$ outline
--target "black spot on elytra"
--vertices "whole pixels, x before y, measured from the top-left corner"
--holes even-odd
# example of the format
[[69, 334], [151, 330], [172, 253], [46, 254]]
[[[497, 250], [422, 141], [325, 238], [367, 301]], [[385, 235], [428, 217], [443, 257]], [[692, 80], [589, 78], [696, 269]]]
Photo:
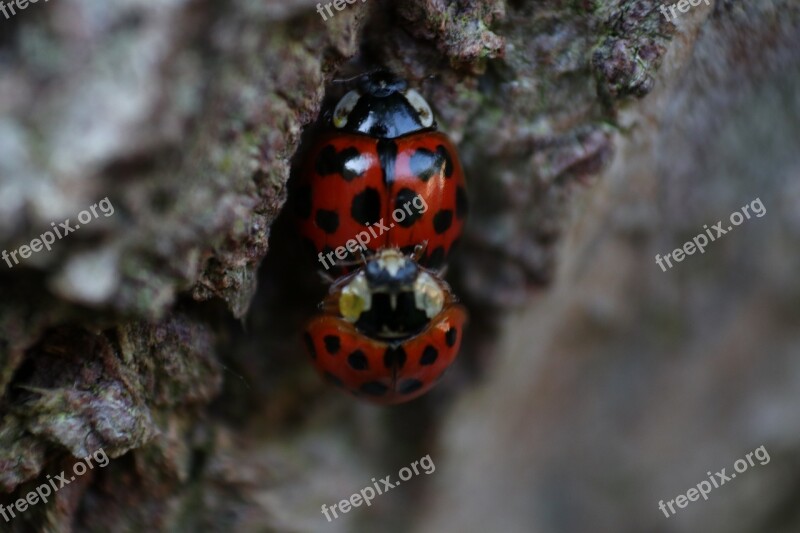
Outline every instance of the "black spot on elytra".
[[388, 387], [380, 382], [372, 381], [364, 384], [360, 387], [360, 391], [365, 394], [373, 396], [379, 396], [383, 395], [388, 391]]
[[312, 210], [312, 194], [310, 186], [304, 185], [297, 189], [296, 193], [294, 206], [295, 210], [295, 214], [298, 218], [307, 219], [311, 216]]
[[426, 366], [431, 365], [437, 360], [438, 356], [438, 350], [434, 347], [432, 345], [428, 345], [424, 350], [422, 355], [420, 359], [420, 365]]
[[407, 379], [400, 383], [398, 387], [398, 392], [401, 394], [410, 394], [419, 390], [423, 386], [423, 382], [415, 379]]
[[406, 353], [402, 346], [390, 347], [386, 349], [384, 356], [384, 364], [387, 369], [402, 369], [407, 359]]
[[451, 227], [453, 218], [453, 214], [452, 210], [441, 210], [434, 216], [433, 223], [434, 229], [437, 234], [443, 234]]
[[340, 337], [333, 335], [328, 335], [323, 338], [326, 349], [329, 354], [334, 355], [339, 351], [340, 347]]
[[468, 212], [468, 200], [465, 188], [461, 186], [459, 186], [456, 191], [456, 214], [457, 218], [461, 219], [465, 218]]
[[[415, 200], [419, 195], [411, 189], [403, 188], [397, 192], [395, 203], [395, 210], [401, 210], [405, 216], [402, 221], [395, 220], [397, 224], [405, 228], [409, 228], [422, 217], [422, 213], [414, 204]], [[417, 205], [421, 205], [426, 206], [422, 203], [421, 199], [416, 201]], [[412, 212], [409, 214], [409, 210]]]
[[334, 211], [319, 209], [316, 214], [315, 220], [318, 227], [319, 227], [328, 234], [332, 234], [335, 233], [339, 225], [339, 215]]
[[316, 169], [317, 173], [323, 176], [336, 173], [338, 170], [336, 148], [332, 145], [327, 145], [320, 151], [316, 161]]
[[444, 174], [446, 178], [452, 177], [454, 169], [453, 162], [448, 151], [442, 144], [437, 147], [437, 153], [444, 161]]
[[443, 266], [445, 258], [445, 251], [443, 247], [439, 246], [431, 252], [426, 261], [427, 266], [433, 269], [437, 269]]
[[453, 347], [457, 340], [458, 335], [458, 331], [456, 327], [452, 327], [445, 333], [445, 339], [446, 343], [449, 347]]
[[342, 380], [333, 374], [329, 372], [325, 372], [324, 375], [325, 379], [331, 383], [339, 387], [344, 388], [344, 384]]
[[368, 361], [364, 353], [360, 350], [356, 350], [348, 356], [348, 363], [353, 369], [358, 370], [366, 370], [369, 368]]
[[380, 193], [375, 189], [371, 187], [367, 187], [360, 193], [354, 196], [351, 206], [351, 214], [352, 218], [362, 225], [367, 226], [379, 222], [381, 218], [381, 202]]
[[345, 180], [350, 181], [363, 175], [368, 166], [368, 159], [361, 154], [355, 147], [349, 147], [339, 152], [336, 151], [333, 145], [328, 145], [320, 151], [316, 163], [316, 167], [317, 173], [323, 176], [334, 174], [340, 174]]
[[312, 359], [316, 359], [317, 355], [315, 345], [313, 339], [309, 333], [305, 333], [303, 337], [308, 351]]
[[411, 172], [421, 180], [426, 182], [437, 173], [441, 171], [443, 163], [445, 165], [445, 159], [439, 151], [435, 153], [421, 147], [415, 151], [410, 158], [409, 163]]

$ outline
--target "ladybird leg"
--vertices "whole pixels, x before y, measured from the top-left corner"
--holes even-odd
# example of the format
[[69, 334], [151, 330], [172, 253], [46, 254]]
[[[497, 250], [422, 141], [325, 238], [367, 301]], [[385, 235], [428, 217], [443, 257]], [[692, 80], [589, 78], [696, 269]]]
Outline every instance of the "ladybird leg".
[[363, 267], [366, 267], [367, 263], [368, 260], [366, 255], [361, 248], [358, 248], [355, 253], [355, 261]]
[[335, 266], [342, 268], [350, 267], [355, 266], [363, 266], [366, 264], [366, 260], [360, 250], [357, 250], [354, 254], [355, 258], [352, 260], [348, 260], [336, 261]]
[[327, 272], [319, 270], [318, 274], [324, 283], [329, 285], [334, 283], [335, 282], [337, 278], [334, 277], [327, 273]]
[[424, 255], [427, 247], [428, 242], [429, 241], [425, 240], [421, 243], [416, 245], [410, 257], [416, 262], [419, 262]]

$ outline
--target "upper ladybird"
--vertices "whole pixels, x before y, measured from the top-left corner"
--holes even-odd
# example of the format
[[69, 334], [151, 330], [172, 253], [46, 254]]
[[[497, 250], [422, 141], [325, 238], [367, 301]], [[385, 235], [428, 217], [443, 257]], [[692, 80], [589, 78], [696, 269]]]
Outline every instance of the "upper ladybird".
[[[346, 93], [326, 117], [323, 132], [313, 143], [299, 175], [294, 193], [295, 212], [300, 231], [326, 270], [354, 261], [359, 251], [368, 255], [386, 247], [396, 247], [409, 254], [417, 245], [426, 244], [426, 251], [419, 261], [422, 266], [434, 269], [442, 268], [461, 235], [467, 212], [467, 195], [464, 175], [455, 147], [445, 134], [438, 131], [431, 108], [419, 92], [393, 74], [382, 71], [361, 75], [354, 89]], [[348, 270], [334, 268], [333, 274]]]

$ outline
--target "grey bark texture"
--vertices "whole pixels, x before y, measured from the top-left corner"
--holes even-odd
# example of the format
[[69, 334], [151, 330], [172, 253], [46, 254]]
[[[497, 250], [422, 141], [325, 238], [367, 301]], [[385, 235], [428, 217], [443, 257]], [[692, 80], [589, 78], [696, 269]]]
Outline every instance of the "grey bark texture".
[[[8, 522], [0, 518], [1, 531], [133, 531], [664, 532], [703, 531], [791, 533], [800, 530], [800, 413], [800, 281], [800, 4], [793, 0], [701, 2], [669, 23], [652, 0], [426, 0], [354, 2], [325, 21], [307, 0], [130, 0], [37, 2], [0, 21], [0, 251], [17, 249], [107, 197], [114, 214], [100, 216], [12, 267], [0, 260], [0, 503], [7, 506], [101, 448], [111, 459]], [[325, 291], [285, 212], [292, 170], [303, 158], [321, 110], [344, 91], [341, 80], [378, 66], [390, 68], [418, 86], [459, 148], [471, 192], [471, 218], [448, 278], [472, 315], [460, 358], [436, 390], [416, 402], [388, 409], [362, 404], [323, 384], [307, 360], [299, 334]], [[763, 444], [772, 457], [669, 518], [658, 509], [659, 500], [670, 500]], [[329, 523], [320, 511], [428, 454], [437, 467]], [[653, 262], [757, 198], [767, 214], [752, 218], [665, 272]]]

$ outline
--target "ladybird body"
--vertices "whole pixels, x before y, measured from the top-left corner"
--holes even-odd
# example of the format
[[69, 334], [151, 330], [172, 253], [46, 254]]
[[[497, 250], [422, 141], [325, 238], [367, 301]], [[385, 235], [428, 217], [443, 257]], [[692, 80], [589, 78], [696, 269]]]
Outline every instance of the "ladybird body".
[[352, 262], [359, 251], [368, 255], [386, 247], [396, 247], [408, 253], [418, 245], [427, 243], [425, 254], [419, 258], [420, 265], [435, 269], [442, 267], [461, 235], [468, 207], [464, 174], [454, 146], [447, 136], [437, 130], [430, 107], [416, 90], [408, 88], [406, 82], [383, 72], [363, 76], [355, 90], [349, 92], [341, 99], [331, 115], [328, 131], [320, 136], [310, 149], [295, 194], [295, 210], [301, 234], [309, 241], [323, 266]]
[[414, 258], [405, 256], [398, 248], [384, 248], [370, 258], [363, 267], [337, 281], [331, 288], [328, 296], [322, 305], [323, 313], [311, 320], [306, 329], [306, 344], [316, 367], [327, 379], [355, 395], [379, 403], [399, 403], [421, 396], [434, 385], [457, 356], [467, 315], [463, 307], [457, 303], [447, 284], [432, 271], [418, 265]]

